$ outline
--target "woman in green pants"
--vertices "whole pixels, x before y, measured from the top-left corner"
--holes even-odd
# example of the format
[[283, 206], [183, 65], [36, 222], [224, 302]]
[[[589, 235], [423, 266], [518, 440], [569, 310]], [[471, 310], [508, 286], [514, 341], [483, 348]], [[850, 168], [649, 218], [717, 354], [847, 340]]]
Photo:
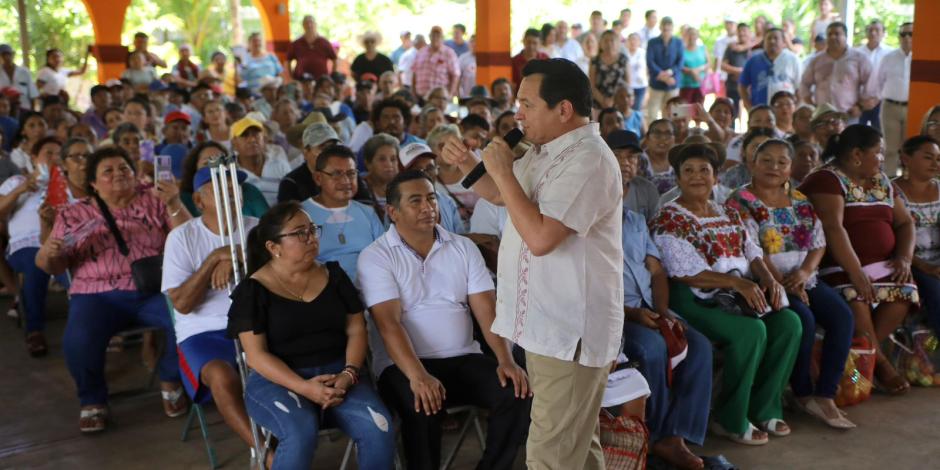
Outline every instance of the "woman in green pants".
[[[681, 195], [678, 199], [664, 206], [651, 224], [652, 235], [663, 256], [663, 263], [672, 281], [670, 287], [670, 307], [718, 346], [724, 357], [721, 388], [714, 402], [713, 432], [742, 444], [761, 445], [768, 442], [768, 435], [783, 436], [790, 434], [790, 428], [782, 419], [782, 393], [788, 382], [798, 351], [802, 330], [800, 318], [786, 307], [785, 289], [776, 281], [764, 263], [762, 250], [749, 236], [737, 213], [710, 200], [711, 191], [716, 182], [716, 171], [723, 164], [724, 150], [716, 144], [690, 144], [675, 147], [670, 151], [669, 160], [675, 171]], [[718, 299], [727, 298], [733, 294], [754, 311], [767, 314], [759, 318], [743, 314]]]

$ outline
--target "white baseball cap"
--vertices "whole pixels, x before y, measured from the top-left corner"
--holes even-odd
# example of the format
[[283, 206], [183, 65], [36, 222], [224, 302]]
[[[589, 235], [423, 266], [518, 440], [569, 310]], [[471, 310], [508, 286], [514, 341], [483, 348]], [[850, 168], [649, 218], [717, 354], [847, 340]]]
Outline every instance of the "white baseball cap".
[[399, 153], [399, 159], [403, 168], [406, 169], [418, 158], [425, 155], [429, 155], [431, 157], [436, 159], [437, 157], [428, 145], [416, 142], [403, 146]]

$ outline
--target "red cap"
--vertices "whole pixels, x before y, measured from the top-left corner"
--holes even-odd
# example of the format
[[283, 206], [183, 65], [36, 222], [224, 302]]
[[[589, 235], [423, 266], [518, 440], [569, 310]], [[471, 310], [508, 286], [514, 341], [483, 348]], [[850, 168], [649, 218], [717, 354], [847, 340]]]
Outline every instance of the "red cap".
[[174, 121], [182, 120], [191, 125], [191, 117], [188, 113], [181, 111], [172, 111], [165, 116], [164, 122], [165, 126]]
[[20, 97], [21, 94], [19, 90], [11, 86], [7, 86], [9, 87], [0, 88], [0, 93], [12, 99], [16, 99]]
[[378, 78], [375, 74], [371, 73], [365, 73], [360, 76], [360, 81], [367, 81], [378, 82]]

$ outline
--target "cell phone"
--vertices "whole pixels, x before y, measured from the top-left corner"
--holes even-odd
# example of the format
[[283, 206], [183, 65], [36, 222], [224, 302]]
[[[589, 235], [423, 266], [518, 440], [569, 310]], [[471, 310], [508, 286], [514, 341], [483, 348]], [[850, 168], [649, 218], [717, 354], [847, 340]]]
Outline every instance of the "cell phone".
[[139, 145], [140, 151], [140, 159], [144, 161], [150, 162], [154, 161], [155, 146], [154, 141], [147, 139], [141, 141]]
[[155, 175], [154, 182], [167, 181], [172, 181], [175, 179], [172, 171], [172, 157], [167, 155], [158, 155], [154, 157], [154, 173]]
[[692, 119], [695, 114], [695, 107], [690, 104], [683, 104], [679, 105], [671, 106], [671, 118], [683, 118]]

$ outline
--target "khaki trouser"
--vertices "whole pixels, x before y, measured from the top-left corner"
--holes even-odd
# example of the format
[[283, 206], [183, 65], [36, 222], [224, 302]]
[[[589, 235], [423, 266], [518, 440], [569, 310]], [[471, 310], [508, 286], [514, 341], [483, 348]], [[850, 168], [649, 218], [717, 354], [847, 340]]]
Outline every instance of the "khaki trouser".
[[[646, 124], [648, 125], [658, 118], [663, 111], [664, 106], [668, 100], [679, 95], [679, 89], [667, 90], [668, 91], [657, 90], [650, 87], [647, 88], [649, 97], [646, 110]], [[662, 117], [667, 118], [664, 114]]]
[[896, 176], [899, 163], [899, 158], [900, 148], [905, 139], [907, 124], [907, 114], [908, 110], [907, 106], [894, 103], [884, 100], [881, 106], [881, 124], [885, 141], [885, 172], [892, 178]]
[[526, 449], [526, 462], [528, 470], [601, 470], [605, 469], [603, 453], [600, 443], [600, 431], [598, 417], [609, 370], [605, 367], [595, 368], [583, 366], [573, 361], [566, 361], [526, 352], [526, 362], [531, 388], [534, 394], [531, 411], [531, 421]]

